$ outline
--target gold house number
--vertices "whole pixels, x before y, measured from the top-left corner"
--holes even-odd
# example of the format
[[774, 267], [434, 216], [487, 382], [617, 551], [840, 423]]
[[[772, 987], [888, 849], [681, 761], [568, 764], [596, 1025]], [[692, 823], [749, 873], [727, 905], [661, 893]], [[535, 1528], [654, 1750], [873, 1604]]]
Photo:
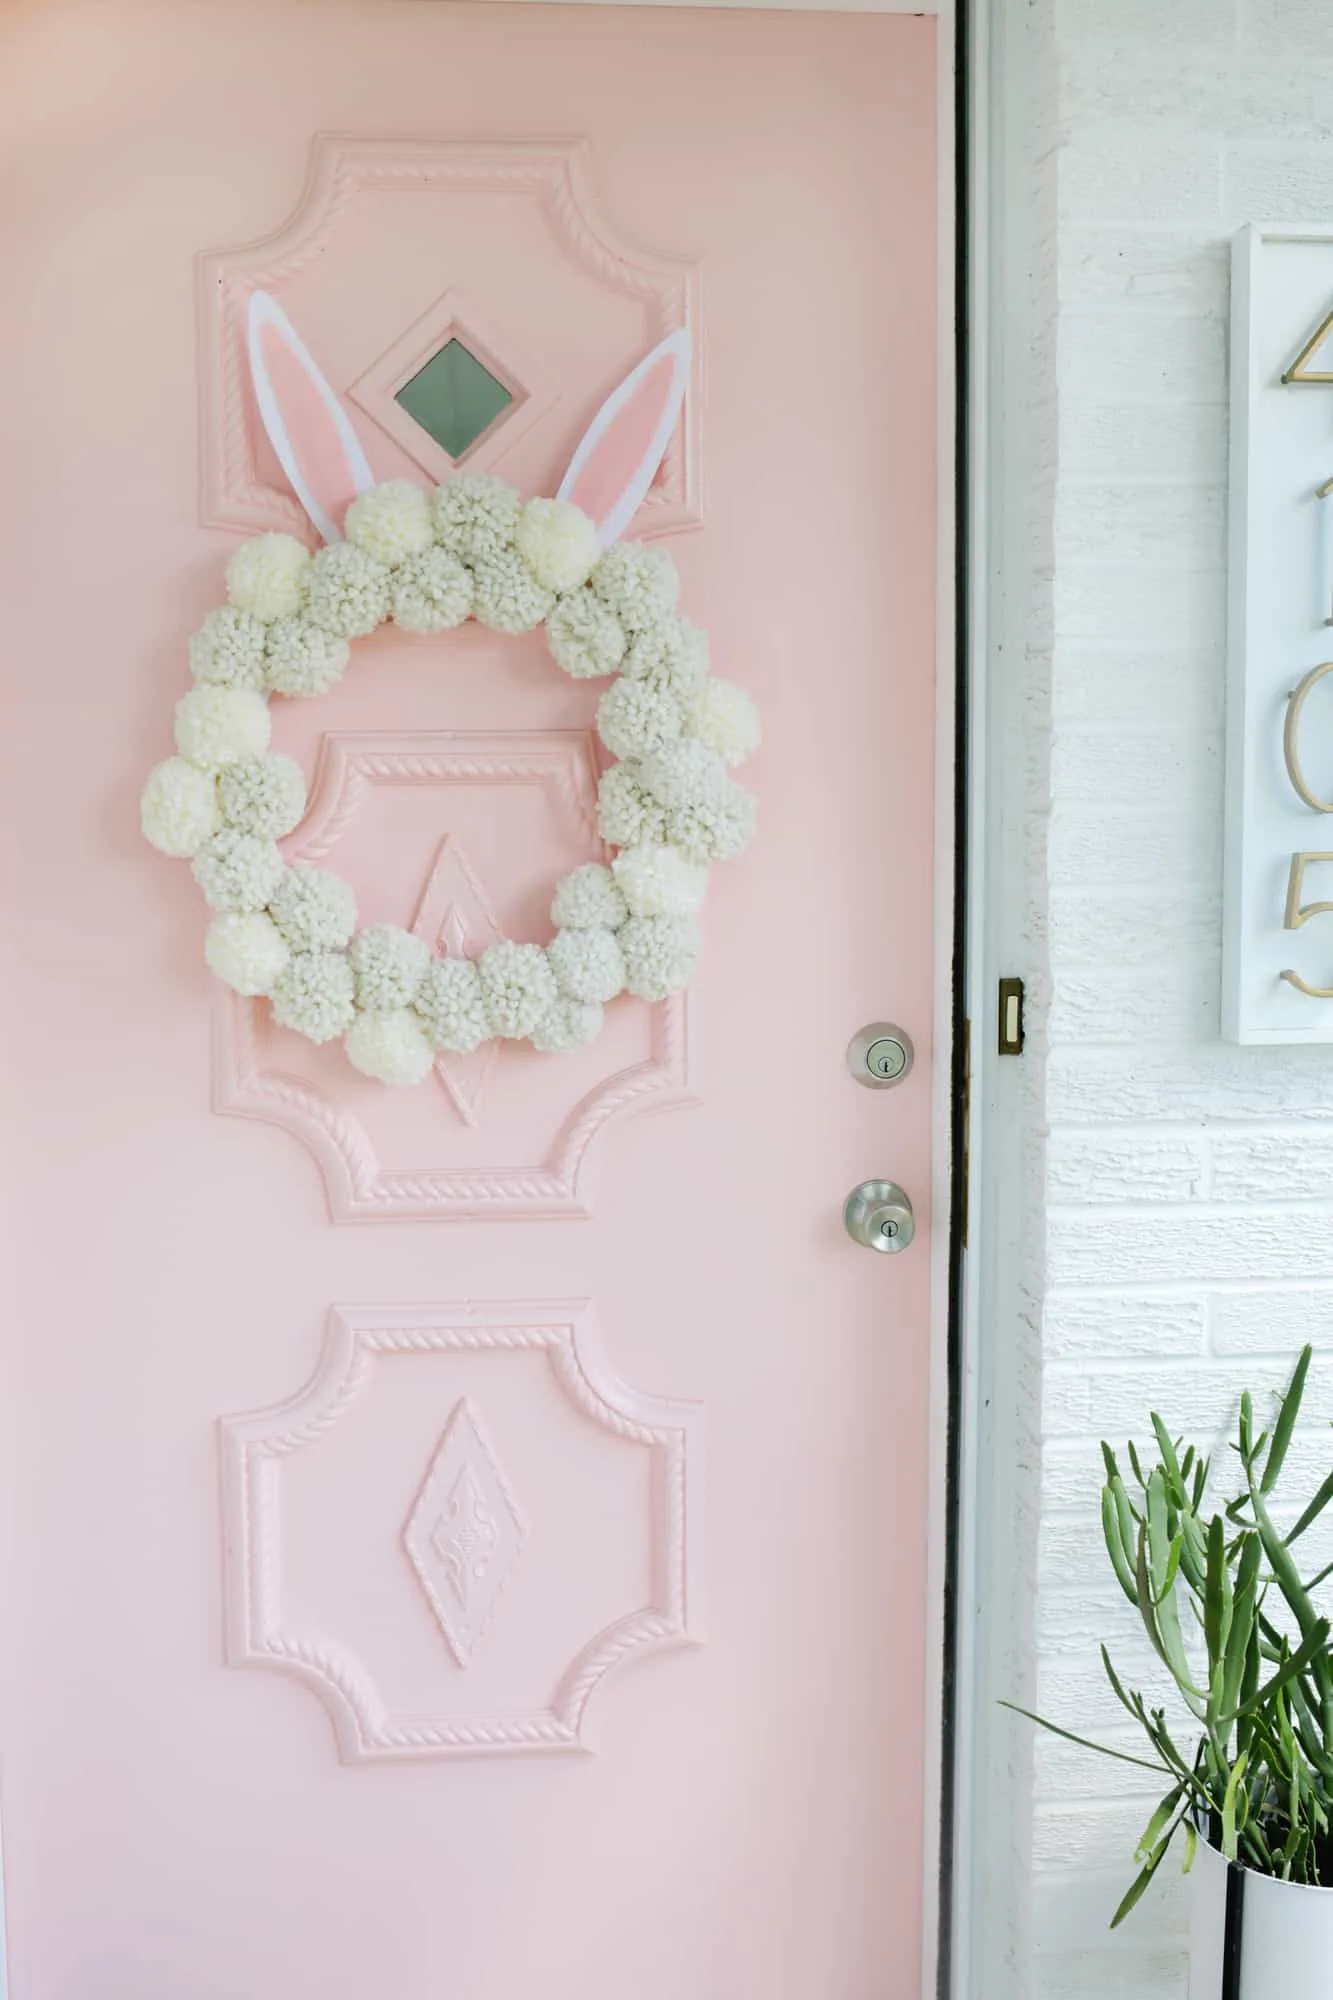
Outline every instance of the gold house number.
[[[1290, 782], [1301, 801], [1318, 814], [1333, 814], [1333, 803], [1320, 798], [1307, 783], [1299, 752], [1299, 730], [1305, 702], [1315, 685], [1333, 670], [1333, 662], [1325, 662], [1310, 670], [1291, 694], [1283, 732], [1284, 761]], [[1292, 854], [1284, 916], [1284, 929], [1296, 930], [1313, 917], [1333, 911], [1333, 901], [1302, 902], [1305, 869], [1308, 863], [1333, 861], [1333, 852], [1304, 851]], [[1333, 384], [1333, 371], [1313, 365], [1333, 330], [1333, 310], [1327, 313], [1280, 379], [1285, 384]], [[1310, 998], [1333, 999], [1333, 987], [1314, 987], [1290, 967], [1281, 971], [1279, 978]], [[1324, 502], [1333, 496], [1333, 479], [1318, 489], [1315, 497]]]
[[[1323, 814], [1333, 813], [1333, 802], [1321, 799], [1307, 783], [1299, 753], [1299, 730], [1304, 705], [1313, 687], [1325, 676], [1333, 672], [1333, 660], [1317, 666], [1307, 673], [1290, 697], [1283, 733], [1284, 759], [1289, 780], [1300, 799], [1314, 811]], [[1304, 871], [1309, 862], [1333, 861], [1333, 852], [1304, 851], [1292, 854], [1284, 917], [1284, 928], [1295, 931], [1313, 917], [1333, 911], [1333, 901], [1302, 902]], [[1280, 978], [1307, 996], [1333, 1000], [1333, 987], [1314, 987], [1291, 968], [1281, 970]]]

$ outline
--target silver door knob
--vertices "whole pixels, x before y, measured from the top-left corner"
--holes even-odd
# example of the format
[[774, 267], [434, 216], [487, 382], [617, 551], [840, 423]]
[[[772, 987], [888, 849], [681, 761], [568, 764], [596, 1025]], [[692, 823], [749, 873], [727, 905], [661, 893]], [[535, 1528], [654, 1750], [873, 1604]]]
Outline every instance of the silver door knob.
[[857, 1186], [847, 1198], [844, 1208], [844, 1220], [848, 1234], [858, 1243], [881, 1253], [895, 1253], [908, 1248], [916, 1232], [911, 1199], [899, 1185], [888, 1181], [870, 1180]]

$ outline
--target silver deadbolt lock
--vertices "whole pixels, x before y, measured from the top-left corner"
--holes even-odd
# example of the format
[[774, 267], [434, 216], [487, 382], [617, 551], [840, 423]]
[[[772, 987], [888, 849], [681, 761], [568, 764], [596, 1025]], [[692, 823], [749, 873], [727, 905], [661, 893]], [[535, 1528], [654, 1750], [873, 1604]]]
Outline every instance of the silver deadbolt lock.
[[902, 1081], [911, 1070], [914, 1054], [912, 1042], [906, 1031], [891, 1022], [875, 1022], [865, 1027], [854, 1037], [848, 1047], [846, 1057], [848, 1067], [855, 1080], [868, 1088], [887, 1089]]
[[895, 1253], [905, 1249], [911, 1244], [916, 1229], [910, 1196], [899, 1186], [893, 1182], [873, 1180], [862, 1183], [850, 1193], [844, 1207], [844, 1222], [849, 1235], [859, 1244], [881, 1253]]

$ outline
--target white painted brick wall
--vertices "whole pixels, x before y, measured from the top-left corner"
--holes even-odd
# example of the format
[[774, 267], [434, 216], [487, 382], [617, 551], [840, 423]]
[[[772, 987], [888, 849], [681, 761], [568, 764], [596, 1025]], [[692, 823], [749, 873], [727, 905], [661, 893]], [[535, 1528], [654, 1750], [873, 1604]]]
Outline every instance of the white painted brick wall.
[[[1161, 1685], [1104, 1561], [1097, 1510], [1100, 1437], [1143, 1436], [1150, 1406], [1177, 1428], [1210, 1439], [1230, 1425], [1240, 1388], [1270, 1391], [1306, 1337], [1328, 1353], [1312, 1381], [1309, 1424], [1293, 1447], [1292, 1477], [1315, 1481], [1327, 1467], [1333, 1398], [1333, 1053], [1231, 1049], [1218, 1041], [1228, 244], [1240, 223], [1327, 220], [1333, 209], [1333, 0], [1036, 0], [1054, 26], [1057, 67], [1057, 467], [1050, 681], [1033, 677], [1033, 754], [1049, 757], [1049, 806], [1028, 825], [1037, 1060], [1046, 1144], [1032, 1147], [1042, 1191], [1042, 1475], [1035, 1620], [1038, 1706], [1076, 1728], [1133, 1747], [1100, 1673], [1096, 1643], [1106, 1635], [1130, 1672]], [[1132, 1771], [1047, 1739], [1036, 1744], [1032, 1778], [1030, 1966], [1024, 1990], [1044, 2000], [1181, 2000], [1185, 1990], [1182, 1888], [1169, 1878], [1113, 1939], [1104, 1925], [1127, 1879], [1149, 1799]]]

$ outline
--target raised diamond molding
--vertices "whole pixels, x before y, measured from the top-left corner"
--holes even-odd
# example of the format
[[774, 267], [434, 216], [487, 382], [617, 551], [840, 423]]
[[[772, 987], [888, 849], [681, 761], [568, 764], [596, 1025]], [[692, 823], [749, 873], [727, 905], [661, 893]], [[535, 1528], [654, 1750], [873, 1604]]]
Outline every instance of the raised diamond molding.
[[[410, 926], [436, 953], [475, 957], [504, 934], [492, 903], [462, 845], [451, 835], [442, 840]], [[498, 1052], [496, 1041], [490, 1039], [474, 1052], [442, 1054], [436, 1058], [435, 1074], [464, 1124], [476, 1126]]]
[[[277, 1407], [221, 1419], [220, 1444], [226, 1575], [227, 1654], [230, 1664], [287, 1674], [309, 1687], [328, 1708], [344, 1762], [586, 1749], [585, 1718], [591, 1695], [607, 1672], [636, 1653], [696, 1642], [699, 1457], [703, 1414], [699, 1405], [640, 1394], [601, 1370], [591, 1308], [586, 1301], [523, 1301], [499, 1304], [334, 1308], [317, 1370], [303, 1391]], [[283, 1467], [336, 1428], [396, 1357], [484, 1353], [518, 1356], [542, 1354], [565, 1397], [589, 1422], [649, 1452], [653, 1472], [646, 1489], [652, 1557], [650, 1602], [634, 1605], [589, 1638], [568, 1663], [547, 1706], [496, 1714], [394, 1713], [349, 1636], [316, 1630], [289, 1612], [282, 1511]], [[457, 1403], [411, 1516], [407, 1536], [410, 1558], [459, 1665], [471, 1657], [520, 1548], [521, 1525], [504, 1476], [469, 1403]]]
[[[487, 442], [494, 439], [499, 447], [488, 455], [488, 470], [498, 470], [509, 450], [558, 399], [558, 386], [539, 357], [511, 331], [502, 332], [490, 325], [480, 309], [455, 288], [444, 295], [347, 388], [347, 397], [386, 432], [430, 479], [440, 481], [474, 458]], [[396, 400], [399, 391], [453, 339], [458, 339], [508, 390], [513, 400], [454, 460]]]
[[447, 1643], [459, 1665], [466, 1667], [495, 1607], [523, 1541], [523, 1523], [500, 1466], [471, 1406], [464, 1398], [452, 1414], [404, 1531], [404, 1545]]
[[[244, 307], [253, 289], [268, 289], [281, 300], [287, 282], [331, 249], [346, 211], [362, 196], [440, 192], [517, 193], [530, 197], [562, 252], [612, 292], [642, 305], [645, 351], [677, 328], [693, 333], [697, 370], [702, 362], [698, 266], [658, 254], [619, 236], [600, 213], [593, 191], [590, 151], [585, 143], [417, 142], [320, 136], [314, 140], [308, 182], [295, 212], [274, 234], [252, 244], [201, 256], [198, 269], [200, 322], [202, 516], [206, 525], [243, 529], [285, 528], [304, 536], [307, 524], [292, 496], [260, 480], [244, 347]], [[473, 308], [446, 296], [352, 383], [334, 382], [434, 477], [435, 471], [397, 429], [384, 393], [406, 350], [428, 344], [427, 327], [457, 316], [461, 338], [473, 331], [506, 378], [513, 370], [528, 397], [519, 413], [494, 429], [495, 460], [483, 449], [469, 460], [486, 470], [559, 389], [515, 354], [509, 334], [493, 339]], [[701, 403], [697, 374], [686, 399], [683, 419], [645, 506], [642, 529], [649, 535], [697, 525], [701, 519]]]
[[[334, 1220], [504, 1219], [512, 1215], [587, 1216], [591, 1142], [616, 1117], [693, 1101], [689, 992], [651, 1008], [648, 1058], [601, 1079], [571, 1108], [543, 1160], [525, 1164], [457, 1168], [436, 1162], [400, 1167], [381, 1159], [371, 1134], [355, 1114], [303, 1076], [266, 1066], [257, 1032], [264, 1004], [226, 993], [217, 996], [213, 1045], [213, 1109], [282, 1126], [305, 1144], [319, 1165]], [[596, 755], [592, 734], [577, 729], [526, 732], [329, 733], [322, 739], [306, 819], [283, 848], [290, 864], [321, 864], [350, 830], [376, 785], [541, 784], [586, 837], [592, 855], [602, 854], [595, 823]], [[469, 862], [446, 838], [417, 894], [414, 925], [426, 936], [437, 913], [447, 941], [483, 946], [498, 921]], [[476, 1124], [495, 1051], [449, 1060], [437, 1072], [465, 1124]]]

